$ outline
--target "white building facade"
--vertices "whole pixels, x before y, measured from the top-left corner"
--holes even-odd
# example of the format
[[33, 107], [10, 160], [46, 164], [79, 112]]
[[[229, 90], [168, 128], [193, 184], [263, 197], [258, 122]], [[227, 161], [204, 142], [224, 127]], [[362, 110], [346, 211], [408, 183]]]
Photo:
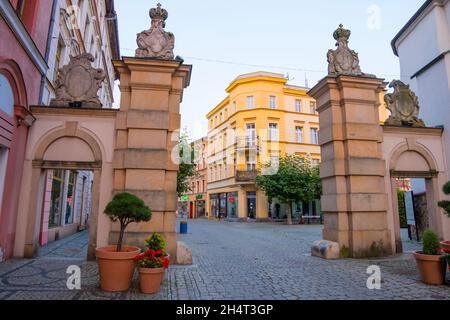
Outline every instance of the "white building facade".
[[95, 59], [93, 66], [105, 70], [107, 75], [101, 88], [98, 93], [99, 98], [105, 108], [111, 108], [114, 101], [113, 95], [114, 83], [116, 79], [112, 60], [120, 58], [117, 24], [117, 16], [114, 10], [114, 0], [56, 0], [50, 29], [51, 35], [48, 46], [47, 61], [49, 68], [47, 72], [41, 95], [41, 105], [48, 105], [55, 94], [55, 82], [57, 78], [58, 70], [69, 62], [70, 57], [85, 53], [91, 53]]
[[450, 0], [427, 0], [422, 6], [395, 37], [392, 42], [393, 51], [400, 58], [401, 80], [405, 83], [410, 84], [411, 88], [419, 98], [421, 108], [420, 117], [424, 120], [426, 125], [431, 127], [438, 126], [444, 126], [443, 141], [446, 164], [446, 171], [450, 181], [450, 61]]

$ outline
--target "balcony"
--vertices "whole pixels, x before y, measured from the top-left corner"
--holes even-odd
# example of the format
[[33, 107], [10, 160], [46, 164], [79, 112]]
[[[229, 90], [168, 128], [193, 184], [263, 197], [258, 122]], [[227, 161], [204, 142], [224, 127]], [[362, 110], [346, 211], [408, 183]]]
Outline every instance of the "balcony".
[[235, 178], [236, 182], [254, 182], [259, 172], [256, 170], [238, 170], [237, 169]]
[[236, 148], [236, 150], [241, 151], [255, 151], [259, 153], [261, 150], [260, 146], [260, 142], [258, 138], [254, 138], [242, 137], [240, 138], [236, 138], [235, 142]]

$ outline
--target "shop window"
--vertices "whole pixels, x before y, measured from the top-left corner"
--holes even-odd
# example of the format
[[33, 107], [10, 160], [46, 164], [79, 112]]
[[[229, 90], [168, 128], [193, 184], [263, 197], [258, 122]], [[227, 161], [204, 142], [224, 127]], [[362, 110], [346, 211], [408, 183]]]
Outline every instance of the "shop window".
[[67, 187], [66, 207], [65, 218], [65, 225], [72, 224], [74, 220], [74, 209], [75, 197], [74, 199], [75, 193], [75, 188], [77, 176], [77, 172], [75, 171], [69, 171], [68, 174], [69, 175]]
[[49, 217], [49, 228], [61, 226], [62, 205], [63, 201], [64, 183], [64, 170], [54, 170], [48, 174], [52, 175], [51, 190], [50, 210]]

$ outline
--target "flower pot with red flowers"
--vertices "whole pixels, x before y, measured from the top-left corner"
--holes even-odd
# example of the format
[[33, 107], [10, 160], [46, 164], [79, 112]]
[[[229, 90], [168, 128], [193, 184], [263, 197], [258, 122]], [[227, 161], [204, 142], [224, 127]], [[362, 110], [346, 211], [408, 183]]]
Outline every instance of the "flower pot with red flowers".
[[436, 285], [440, 285], [444, 284], [445, 278], [445, 265], [446, 267], [445, 256], [440, 249], [440, 245], [437, 234], [429, 229], [424, 232], [423, 237], [423, 251], [419, 252], [415, 251], [413, 254], [416, 260], [417, 265], [423, 282], [427, 284]]
[[147, 240], [146, 238], [146, 242], [148, 250], [154, 250], [157, 254], [158, 257], [164, 258], [164, 272], [161, 279], [161, 283], [164, 281], [165, 277], [166, 271], [169, 267], [170, 263], [170, 256], [166, 251], [166, 242], [164, 238], [161, 234], [154, 232]]
[[96, 250], [96, 255], [99, 269], [100, 287], [103, 291], [114, 292], [120, 292], [127, 291], [131, 285], [135, 267], [134, 257], [141, 252], [140, 248], [132, 246], [125, 246], [122, 244], [125, 230], [130, 223], [135, 222], [150, 221], [152, 214], [151, 209], [147, 207], [143, 201], [134, 195], [127, 193], [121, 193], [115, 195], [110, 203], [106, 207], [105, 212], [113, 222], [120, 222], [120, 231], [117, 245], [98, 248]]
[[135, 259], [139, 273], [139, 277], [140, 289], [142, 293], [147, 294], [154, 294], [160, 291], [161, 282], [164, 272], [167, 258], [165, 256], [161, 256], [162, 253], [161, 250], [156, 251], [152, 249], [136, 256]]

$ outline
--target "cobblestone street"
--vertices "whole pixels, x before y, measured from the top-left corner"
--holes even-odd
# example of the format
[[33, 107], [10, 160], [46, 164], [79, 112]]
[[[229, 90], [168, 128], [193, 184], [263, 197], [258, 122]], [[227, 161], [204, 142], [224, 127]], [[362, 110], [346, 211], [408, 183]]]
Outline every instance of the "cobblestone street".
[[[272, 223], [234, 223], [199, 220], [189, 222], [189, 234], [180, 236], [180, 240], [185, 242], [191, 247], [194, 257], [194, 266], [172, 266], [158, 295], [140, 295], [136, 274], [132, 289], [126, 293], [105, 293], [98, 289], [97, 263], [84, 261], [87, 243], [87, 232], [81, 233], [52, 244], [42, 249], [38, 258], [31, 260], [13, 260], [0, 264], [0, 299], [282, 299], [446, 299], [450, 299], [450, 286], [437, 287], [424, 285], [420, 282], [414, 259], [408, 254], [388, 259], [327, 261], [310, 256], [310, 247], [313, 241], [321, 238], [321, 226], [289, 226]], [[82, 290], [69, 291], [66, 287], [67, 274], [66, 270], [69, 265], [79, 265], [82, 270]], [[381, 267], [382, 277], [382, 290], [367, 290], [366, 283], [368, 277], [366, 270], [369, 265], [377, 265]], [[414, 249], [417, 245], [412, 242], [405, 245], [406, 251]]]

